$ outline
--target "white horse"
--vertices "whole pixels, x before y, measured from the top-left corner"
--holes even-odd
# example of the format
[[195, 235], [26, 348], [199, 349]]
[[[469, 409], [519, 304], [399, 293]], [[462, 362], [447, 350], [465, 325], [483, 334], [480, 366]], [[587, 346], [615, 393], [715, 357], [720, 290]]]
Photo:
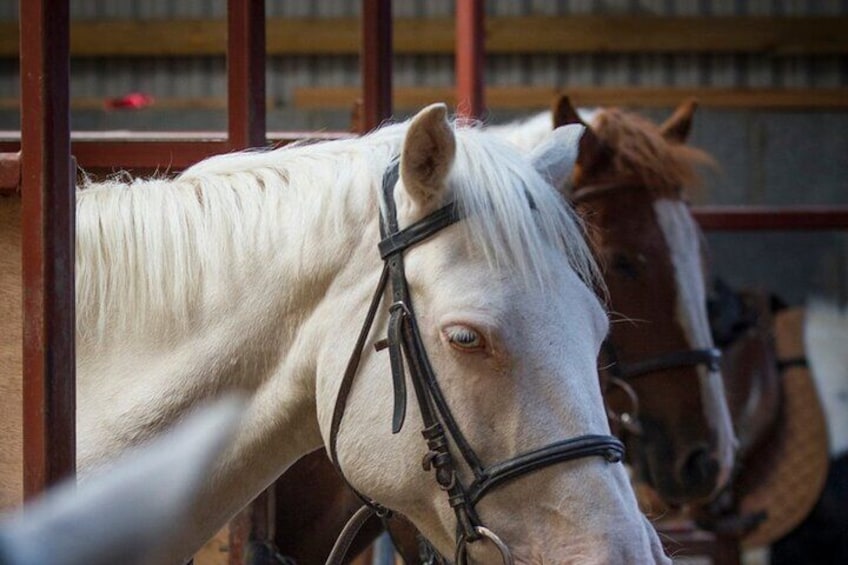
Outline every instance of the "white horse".
[[[193, 515], [192, 532], [170, 556], [175, 562], [188, 556], [301, 455], [329, 442], [333, 410], [346, 364], [380, 274], [381, 178], [399, 158], [400, 178], [393, 190], [401, 229], [453, 200], [465, 218], [405, 252], [406, 274], [424, 347], [458, 426], [483, 461], [493, 463], [574, 435], [609, 433], [598, 383], [596, 357], [609, 325], [595, 292], [596, 271], [578, 224], [560, 196], [518, 152], [478, 130], [451, 127], [444, 105], [433, 105], [405, 124], [387, 127], [361, 139], [213, 157], [172, 179], [90, 184], [78, 192], [77, 239], [78, 461], [83, 477], [117, 452], [160, 432], [199, 401], [235, 389], [250, 397], [237, 438], [210, 475]], [[543, 469], [492, 491], [476, 506], [480, 520], [507, 544], [518, 562], [640, 563], [666, 561], [653, 528], [640, 513], [623, 467], [589, 456]], [[338, 462], [347, 479], [365, 496], [407, 516], [446, 555], [455, 550], [456, 518], [432, 476], [422, 471], [421, 413], [412, 408], [400, 433], [391, 434], [392, 386], [387, 355], [370, 347], [386, 334], [388, 296], [364, 350], [338, 437]], [[561, 180], [569, 176], [576, 152], [575, 135], [556, 135], [537, 159]], [[491, 543], [468, 544], [471, 560], [490, 564], [500, 557]], [[459, 480], [469, 481], [469, 470], [460, 466]]]

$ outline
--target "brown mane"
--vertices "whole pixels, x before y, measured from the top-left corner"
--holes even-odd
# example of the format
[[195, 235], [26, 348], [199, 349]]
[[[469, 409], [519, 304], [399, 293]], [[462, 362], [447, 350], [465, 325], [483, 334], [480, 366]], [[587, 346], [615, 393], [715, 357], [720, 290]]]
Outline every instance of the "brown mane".
[[602, 144], [610, 150], [611, 161], [608, 175], [612, 178], [637, 178], [661, 197], [680, 197], [683, 188], [694, 188], [700, 186], [700, 179], [696, 169], [699, 165], [715, 166], [715, 162], [706, 152], [688, 145], [667, 140], [657, 125], [641, 116], [615, 108], [600, 110], [592, 120], [591, 128]]

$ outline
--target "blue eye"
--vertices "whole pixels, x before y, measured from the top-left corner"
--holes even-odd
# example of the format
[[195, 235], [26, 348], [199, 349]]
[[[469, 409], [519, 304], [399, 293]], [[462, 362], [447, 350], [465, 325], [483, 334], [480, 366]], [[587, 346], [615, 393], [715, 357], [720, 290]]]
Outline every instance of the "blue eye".
[[475, 350], [483, 348], [484, 344], [482, 336], [474, 330], [465, 326], [453, 326], [445, 329], [445, 334], [450, 344], [458, 349], [467, 350]]

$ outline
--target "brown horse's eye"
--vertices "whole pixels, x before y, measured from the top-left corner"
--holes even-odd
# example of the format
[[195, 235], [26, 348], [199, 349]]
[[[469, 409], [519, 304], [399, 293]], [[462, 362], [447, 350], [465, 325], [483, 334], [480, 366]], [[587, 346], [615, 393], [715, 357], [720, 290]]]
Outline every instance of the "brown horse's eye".
[[639, 267], [636, 261], [624, 254], [620, 253], [616, 253], [613, 257], [611, 263], [611, 267], [618, 273], [626, 277], [633, 279], [637, 278], [639, 273]]

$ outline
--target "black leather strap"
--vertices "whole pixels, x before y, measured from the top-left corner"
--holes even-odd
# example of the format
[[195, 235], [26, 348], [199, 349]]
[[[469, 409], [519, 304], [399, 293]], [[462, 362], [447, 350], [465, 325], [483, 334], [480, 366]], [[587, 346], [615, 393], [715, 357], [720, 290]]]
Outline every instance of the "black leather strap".
[[336, 540], [324, 565], [343, 565], [347, 554], [351, 545], [359, 532], [366, 522], [376, 513], [374, 508], [369, 505], [365, 505], [358, 509], [344, 526], [342, 531]]
[[404, 314], [402, 303], [397, 303], [392, 306], [389, 320], [387, 341], [388, 345], [394, 392], [394, 409], [392, 421], [392, 433], [396, 434], [400, 431], [405, 420], [407, 396], [402, 346], [402, 323]]
[[611, 463], [621, 462], [624, 454], [624, 446], [621, 441], [614, 437], [605, 435], [586, 435], [564, 440], [533, 451], [527, 452], [508, 460], [491, 466], [484, 470], [484, 474], [469, 487], [469, 494], [472, 504], [476, 504], [486, 492], [506, 482], [536, 470], [555, 464], [591, 456], [601, 456]]
[[618, 361], [612, 342], [606, 341], [604, 345], [604, 351], [611, 362], [609, 369], [614, 376], [624, 379], [628, 379], [655, 372], [683, 367], [704, 365], [711, 371], [718, 371], [721, 357], [721, 351], [715, 348], [711, 348], [675, 351], [665, 353], [637, 361], [624, 362]]
[[348, 361], [336, 399], [331, 424], [329, 447], [329, 457], [341, 474], [337, 456], [337, 439], [350, 391], [360, 363], [363, 350], [388, 280], [389, 271], [387, 266], [384, 266], [381, 276], [367, 312], [365, 321], [361, 329], [353, 351]]
[[459, 221], [462, 217], [456, 204], [452, 202], [437, 210], [421, 220], [399, 232], [387, 234], [378, 245], [381, 257], [384, 260], [391, 255], [398, 253], [430, 237], [445, 228]]

